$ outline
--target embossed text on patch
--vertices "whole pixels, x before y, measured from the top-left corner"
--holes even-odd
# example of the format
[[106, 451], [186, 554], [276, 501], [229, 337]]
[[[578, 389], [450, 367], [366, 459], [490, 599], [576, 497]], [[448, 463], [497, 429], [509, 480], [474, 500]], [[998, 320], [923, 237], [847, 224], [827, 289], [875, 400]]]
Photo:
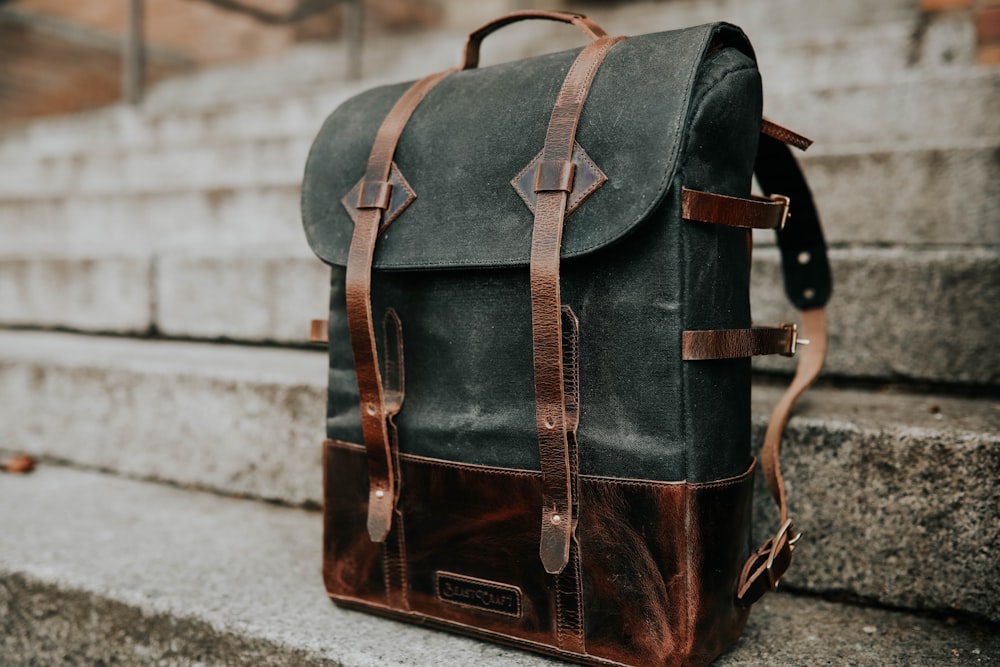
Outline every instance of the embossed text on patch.
[[513, 617], [521, 617], [521, 590], [515, 586], [456, 574], [444, 571], [438, 571], [435, 576], [437, 597], [445, 602], [470, 607]]

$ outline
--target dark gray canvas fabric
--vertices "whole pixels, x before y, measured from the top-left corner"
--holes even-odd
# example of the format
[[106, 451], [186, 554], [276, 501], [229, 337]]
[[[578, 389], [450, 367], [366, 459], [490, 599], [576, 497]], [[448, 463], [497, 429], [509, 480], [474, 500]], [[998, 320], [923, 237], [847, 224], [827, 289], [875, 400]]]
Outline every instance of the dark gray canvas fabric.
[[[680, 346], [683, 329], [749, 327], [747, 239], [743, 231], [680, 220], [681, 186], [740, 196], [748, 195], [761, 114], [760, 80], [748, 45], [735, 28], [716, 25], [631, 38], [613, 48], [599, 72], [581, 117], [577, 140], [610, 180], [566, 220], [561, 275], [562, 297], [580, 319], [580, 472], [618, 477], [703, 481], [740, 474], [749, 464], [749, 363], [745, 360], [682, 362]], [[528, 268], [532, 216], [509, 182], [540, 151], [554, 98], [576, 51], [452, 75], [431, 92], [405, 128], [395, 160], [418, 196], [379, 241], [372, 287], [375, 318], [392, 306], [402, 319], [405, 348], [406, 399], [398, 418], [401, 451], [437, 458], [537, 470]], [[350, 100], [327, 119], [310, 155], [303, 190], [303, 215], [308, 239], [318, 255], [332, 266], [328, 435], [338, 439], [361, 443], [359, 408], [344, 302], [344, 268], [353, 225], [339, 199], [361, 178], [378, 124], [407, 85], [379, 88]]]

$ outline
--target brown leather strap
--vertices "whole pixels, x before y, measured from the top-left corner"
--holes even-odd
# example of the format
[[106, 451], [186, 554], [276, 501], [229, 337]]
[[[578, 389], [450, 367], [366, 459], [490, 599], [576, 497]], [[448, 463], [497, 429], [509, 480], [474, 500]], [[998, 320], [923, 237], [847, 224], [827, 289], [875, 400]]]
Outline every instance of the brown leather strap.
[[461, 70], [478, 67], [481, 43], [486, 36], [507, 25], [524, 20], [538, 19], [555, 21], [575, 25], [579, 28], [593, 41], [607, 36], [606, 32], [592, 20], [583, 15], [570, 12], [542, 10], [523, 10], [506, 14], [484, 25], [470, 33], [466, 42]]
[[802, 352], [793, 381], [773, 410], [766, 432], [761, 455], [764, 479], [779, 509], [781, 526], [775, 536], [769, 539], [752, 555], [743, 568], [738, 588], [737, 599], [742, 606], [750, 606], [769, 590], [775, 590], [791, 561], [791, 555], [799, 536], [789, 518], [784, 483], [780, 467], [780, 440], [794, 405], [803, 392], [812, 384], [821, 371], [825, 358], [827, 346], [827, 325], [824, 307], [802, 311], [802, 333], [809, 336], [810, 345]]
[[750, 229], [783, 229], [789, 210], [789, 199], [782, 195], [772, 195], [768, 197], [753, 195], [748, 199], [682, 188], [682, 217], [687, 220]]
[[325, 344], [329, 342], [328, 333], [329, 321], [325, 319], [314, 319], [310, 321], [310, 327], [309, 342], [314, 343], [321, 343]]
[[561, 176], [572, 170], [563, 166], [571, 161], [578, 121], [593, 78], [607, 53], [621, 38], [605, 38], [593, 42], [582, 50], [566, 75], [550, 118], [537, 179], [535, 213], [530, 261], [536, 417], [541, 472], [543, 479], [543, 498], [540, 555], [545, 570], [552, 574], [559, 574], [567, 564], [575, 521], [571, 506], [571, 466], [567, 432], [568, 424], [564, 386], [561, 311], [559, 279], [560, 248], [568, 195], [573, 186]]
[[689, 361], [696, 360], [728, 359], [777, 354], [788, 356], [794, 355], [797, 345], [808, 345], [811, 341], [798, 338], [797, 327], [793, 324], [783, 324], [778, 327], [755, 327], [748, 329], [698, 330], [684, 331], [682, 341], [682, 358]]
[[803, 151], [807, 150], [813, 143], [813, 140], [806, 137], [776, 123], [764, 117], [762, 120], [761, 132], [766, 135], [788, 145], [795, 147]]
[[367, 452], [370, 489], [367, 526], [371, 541], [383, 542], [390, 531], [397, 490], [394, 468], [393, 440], [390, 436], [388, 421], [391, 416], [387, 411], [376, 349], [371, 302], [371, 270], [375, 247], [384, 211], [389, 208], [392, 192], [389, 175], [393, 157], [399, 138], [410, 116], [424, 97], [437, 83], [454, 70], [448, 70], [427, 77], [413, 84], [400, 98], [383, 121], [376, 136], [358, 198], [358, 213], [349, 253], [346, 274], [346, 302], [350, 335], [360, 398], [363, 436]]

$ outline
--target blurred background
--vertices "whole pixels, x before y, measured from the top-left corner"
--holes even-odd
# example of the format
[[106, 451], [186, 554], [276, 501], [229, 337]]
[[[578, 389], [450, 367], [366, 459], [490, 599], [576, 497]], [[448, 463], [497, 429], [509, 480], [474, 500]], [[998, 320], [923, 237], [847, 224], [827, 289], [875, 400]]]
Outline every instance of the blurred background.
[[[61, 664], [68, 654], [84, 663], [172, 656], [173, 664], [238, 660], [298, 665], [303, 655], [356, 664], [318, 639], [342, 621], [343, 645], [387, 625], [352, 625], [326, 604], [316, 579], [325, 382], [323, 352], [308, 345], [309, 319], [327, 317], [329, 273], [305, 245], [299, 214], [299, 183], [308, 148], [324, 118], [342, 101], [373, 85], [411, 79], [458, 63], [466, 33], [504, 11], [536, 6], [584, 11], [613, 34], [638, 34], [724, 19], [744, 27], [756, 49], [764, 82], [766, 116], [817, 141], [801, 158], [823, 217], [834, 275], [829, 358], [820, 387], [808, 395], [789, 427], [785, 457], [796, 520], [807, 536], [785, 581], [799, 599], [836, 601], [784, 608], [770, 637], [799, 637], [795, 650], [812, 651], [796, 619], [857, 664], [971, 664], [1000, 650], [984, 642], [1000, 622], [1000, 41], [1000, 0], [617, 0], [522, 0], [0, 0], [0, 463], [19, 452], [40, 461], [32, 476], [0, 475], [0, 664]], [[483, 65], [581, 45], [582, 37], [570, 27], [535, 22], [508, 27], [484, 42]], [[756, 237], [752, 308], [760, 324], [797, 319], [782, 291], [778, 255], [768, 234]], [[755, 427], [758, 436], [795, 360], [756, 360]], [[467, 642], [426, 638], [407, 628], [399, 636], [457, 657], [439, 664], [472, 664]], [[780, 659], [764, 651], [755, 664], [819, 664], [820, 660]], [[760, 493], [761, 530], [769, 527], [767, 493]]]

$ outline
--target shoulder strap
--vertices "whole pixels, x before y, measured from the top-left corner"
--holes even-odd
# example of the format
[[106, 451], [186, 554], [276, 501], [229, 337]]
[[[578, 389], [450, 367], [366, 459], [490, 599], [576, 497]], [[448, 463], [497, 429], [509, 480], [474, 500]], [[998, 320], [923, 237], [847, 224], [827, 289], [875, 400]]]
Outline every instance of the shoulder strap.
[[767, 540], [747, 561], [741, 574], [736, 598], [742, 606], [750, 606], [769, 590], [774, 590], [790, 564], [792, 552], [801, 534], [797, 532], [789, 516], [779, 457], [781, 437], [795, 402], [817, 377], [824, 363], [827, 345], [827, 327], [825, 306], [832, 292], [832, 278], [818, 214], [805, 178], [786, 141], [804, 149], [809, 141], [766, 120], [754, 168], [758, 181], [766, 193], [781, 192], [789, 198], [793, 223], [776, 231], [781, 252], [786, 293], [790, 300], [802, 313], [801, 333], [810, 343], [803, 349], [793, 381], [772, 412], [761, 451], [762, 467], [765, 481], [779, 509], [780, 525], [775, 535]]

